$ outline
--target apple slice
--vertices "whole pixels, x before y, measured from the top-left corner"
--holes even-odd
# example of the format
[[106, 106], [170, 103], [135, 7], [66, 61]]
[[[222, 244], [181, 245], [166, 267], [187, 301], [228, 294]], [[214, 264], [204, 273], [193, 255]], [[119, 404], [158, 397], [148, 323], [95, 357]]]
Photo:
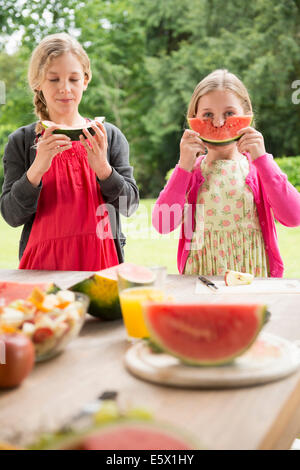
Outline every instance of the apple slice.
[[252, 274], [248, 273], [244, 273], [231, 270], [227, 270], [225, 274], [225, 278], [224, 278], [226, 286], [240, 285], [251, 284], [252, 280], [253, 281], [254, 277]]

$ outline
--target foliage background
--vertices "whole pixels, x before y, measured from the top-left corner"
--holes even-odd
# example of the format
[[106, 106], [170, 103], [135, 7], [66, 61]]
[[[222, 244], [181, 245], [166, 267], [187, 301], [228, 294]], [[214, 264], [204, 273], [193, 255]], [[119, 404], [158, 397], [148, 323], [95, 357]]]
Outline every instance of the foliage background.
[[[92, 64], [93, 78], [83, 98], [80, 111], [84, 115], [91, 116], [104, 115], [124, 132], [131, 145], [131, 159], [142, 197], [156, 197], [165, 183], [165, 174], [177, 163], [179, 143], [185, 124], [185, 112], [194, 87], [207, 74], [217, 68], [226, 68], [239, 76], [248, 87], [254, 107], [257, 126], [264, 134], [267, 150], [276, 157], [299, 155], [300, 141], [300, 104], [292, 103], [293, 82], [300, 78], [300, 1], [242, 0], [191, 0], [184, 2], [177, 0], [90, 0], [84, 2], [69, 0], [0, 0], [0, 80], [5, 81], [7, 92], [6, 104], [0, 107], [0, 153], [2, 154], [7, 135], [16, 128], [34, 121], [32, 98], [26, 79], [28, 61], [32, 50], [44, 35], [64, 30], [77, 37], [86, 49]], [[299, 174], [299, 162], [290, 158], [283, 165], [296, 175]], [[11, 37], [18, 38], [18, 48], [12, 48]]]

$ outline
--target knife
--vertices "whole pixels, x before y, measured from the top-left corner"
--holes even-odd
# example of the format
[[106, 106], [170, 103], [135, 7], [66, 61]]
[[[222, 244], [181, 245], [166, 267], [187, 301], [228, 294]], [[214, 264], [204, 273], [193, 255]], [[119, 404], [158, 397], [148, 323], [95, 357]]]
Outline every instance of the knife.
[[92, 401], [85, 404], [81, 410], [77, 415], [73, 416], [69, 422], [60, 428], [59, 432], [68, 432], [73, 431], [77, 429], [81, 429], [90, 425], [91, 421], [91, 417], [97, 412], [98, 412], [103, 404], [103, 402], [107, 400], [116, 401], [118, 393], [115, 391], [104, 391], [99, 397]]
[[210, 280], [203, 276], [198, 276], [198, 279], [209, 288], [215, 291], [216, 290], [218, 290], [218, 287]]

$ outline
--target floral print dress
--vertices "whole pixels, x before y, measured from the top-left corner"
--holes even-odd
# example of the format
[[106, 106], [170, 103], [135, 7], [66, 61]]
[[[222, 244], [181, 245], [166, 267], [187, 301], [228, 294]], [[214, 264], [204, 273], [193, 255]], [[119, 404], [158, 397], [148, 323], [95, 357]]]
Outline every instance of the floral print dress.
[[243, 155], [240, 160], [218, 160], [211, 162], [207, 162], [205, 157], [201, 163], [201, 170], [205, 180], [204, 184], [199, 189], [195, 214], [195, 228], [190, 250], [185, 267], [184, 274], [224, 275], [227, 269], [251, 273], [257, 276], [268, 277], [268, 262], [256, 208], [251, 188], [244, 182], [249, 171], [249, 163], [247, 157]]

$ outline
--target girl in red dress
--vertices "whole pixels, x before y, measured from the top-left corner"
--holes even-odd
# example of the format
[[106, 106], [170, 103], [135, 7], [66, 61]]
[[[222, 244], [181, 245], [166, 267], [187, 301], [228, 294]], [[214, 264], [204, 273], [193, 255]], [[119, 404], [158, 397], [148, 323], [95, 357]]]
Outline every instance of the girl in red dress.
[[[84, 128], [79, 141], [73, 141], [66, 135], [52, 133], [63, 124], [72, 127], [84, 127], [88, 120], [79, 114], [78, 106], [91, 78], [89, 59], [79, 43], [67, 34], [63, 33], [45, 37], [32, 54], [28, 73], [29, 83], [34, 93], [35, 111], [39, 121], [28, 126], [24, 126], [10, 135], [4, 157], [4, 173], [5, 177], [1, 199], [1, 212], [6, 221], [14, 226], [24, 225], [20, 246], [20, 269], [26, 269], [95, 271], [116, 265], [123, 260], [124, 237], [120, 231], [119, 212], [129, 216], [138, 206], [138, 190], [129, 165], [128, 144], [124, 136], [118, 128], [109, 123], [93, 125], [94, 137]], [[44, 130], [41, 120], [51, 120], [53, 125]]]

